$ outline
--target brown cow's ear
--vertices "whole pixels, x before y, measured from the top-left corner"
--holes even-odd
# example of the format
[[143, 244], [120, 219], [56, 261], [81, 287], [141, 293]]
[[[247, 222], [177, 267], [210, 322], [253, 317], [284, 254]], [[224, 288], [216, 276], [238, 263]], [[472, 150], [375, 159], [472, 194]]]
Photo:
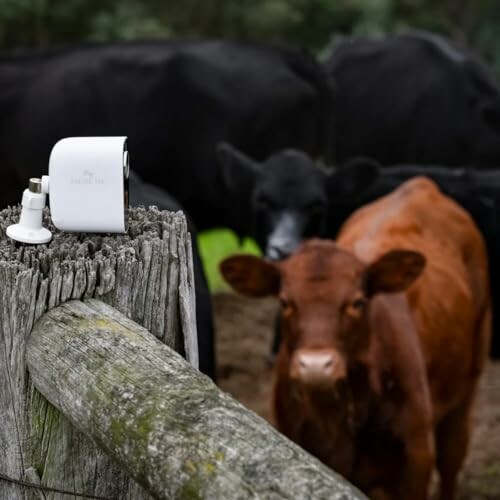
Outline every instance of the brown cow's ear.
[[278, 268], [274, 265], [258, 257], [250, 255], [237, 255], [223, 260], [220, 264], [220, 271], [224, 278], [230, 285], [235, 290], [249, 297], [260, 297], [278, 293], [280, 284], [280, 274]]
[[406, 250], [391, 250], [383, 255], [366, 269], [364, 277], [364, 291], [367, 296], [370, 297], [377, 293], [391, 293], [403, 291], [415, 281], [424, 269], [426, 261], [424, 256], [418, 252]]

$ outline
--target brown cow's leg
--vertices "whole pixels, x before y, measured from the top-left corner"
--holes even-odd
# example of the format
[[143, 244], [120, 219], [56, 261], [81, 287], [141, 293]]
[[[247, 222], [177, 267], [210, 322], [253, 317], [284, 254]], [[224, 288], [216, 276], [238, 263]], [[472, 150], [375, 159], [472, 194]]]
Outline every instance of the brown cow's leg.
[[438, 425], [436, 432], [437, 458], [437, 466], [440, 476], [440, 500], [456, 500], [457, 477], [464, 460], [466, 453], [469, 439], [470, 427], [470, 416], [473, 398], [471, 395], [465, 403], [446, 416]]
[[424, 500], [428, 499], [430, 480], [435, 463], [435, 459], [432, 433], [430, 431], [417, 434], [413, 440], [408, 443], [406, 472], [397, 483], [398, 484], [399, 498], [411, 498], [417, 500]]

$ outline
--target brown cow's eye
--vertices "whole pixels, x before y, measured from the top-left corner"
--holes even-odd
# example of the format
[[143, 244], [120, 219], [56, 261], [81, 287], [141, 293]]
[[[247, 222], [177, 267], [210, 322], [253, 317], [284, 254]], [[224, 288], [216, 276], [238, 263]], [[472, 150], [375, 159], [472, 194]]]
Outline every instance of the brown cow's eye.
[[293, 313], [294, 309], [294, 305], [292, 301], [284, 297], [279, 297], [280, 302], [283, 314], [287, 316]]
[[366, 300], [363, 298], [358, 298], [352, 302], [352, 307], [358, 310], [362, 310], [366, 303]]
[[285, 298], [281, 296], [279, 298], [281, 306], [281, 307], [285, 309], [286, 308], [290, 306], [290, 302]]
[[366, 304], [366, 299], [363, 297], [359, 297], [355, 299], [347, 304], [346, 303], [345, 311], [348, 315], [355, 318], [360, 316]]

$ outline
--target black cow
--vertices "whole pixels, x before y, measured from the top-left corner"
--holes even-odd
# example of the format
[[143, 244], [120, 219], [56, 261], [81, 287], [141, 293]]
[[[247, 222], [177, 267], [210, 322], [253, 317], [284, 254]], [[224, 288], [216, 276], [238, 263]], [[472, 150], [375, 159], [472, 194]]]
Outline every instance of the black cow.
[[406, 34], [381, 38], [354, 37], [342, 39], [324, 64], [334, 81], [335, 91], [335, 146], [337, 162], [342, 163], [355, 156], [366, 156], [376, 159], [385, 165], [408, 163], [423, 164], [437, 164], [447, 166], [471, 165], [500, 166], [500, 90], [488, 68], [474, 55], [454, 45], [445, 38], [424, 32], [414, 32]]
[[[191, 220], [187, 217], [188, 228], [191, 236], [193, 255], [193, 261], [196, 301], [196, 312], [200, 370], [215, 380], [216, 376], [213, 317], [212, 312], [211, 298], [199, 253], [196, 237], [196, 230]], [[162, 210], [178, 211], [183, 209], [179, 203], [171, 196], [163, 190], [142, 181], [136, 173], [130, 171], [129, 186], [129, 200], [130, 206], [144, 205], [145, 207], [155, 206]]]
[[[494, 318], [500, 317], [500, 168], [481, 171], [470, 168], [458, 168], [403, 165], [383, 168], [374, 160], [363, 158], [354, 159], [344, 166], [327, 170], [317, 165], [306, 154], [295, 151], [284, 151], [276, 153], [263, 163], [257, 163], [225, 143], [218, 147], [222, 172], [226, 187], [235, 203], [247, 206], [248, 233], [254, 237], [266, 256], [271, 259], [280, 259], [292, 253], [302, 240], [315, 236], [334, 238], [343, 222], [359, 207], [389, 193], [409, 178], [419, 175], [425, 175], [436, 181], [444, 193], [448, 194], [469, 211], [485, 238], [489, 252]], [[494, 325], [495, 331], [492, 352], [495, 357], [500, 357], [500, 318]]]
[[292, 49], [223, 41], [126, 43], [88, 46], [0, 57], [0, 199], [3, 204], [16, 202], [29, 177], [46, 173], [50, 149], [60, 138], [68, 136], [127, 135], [133, 168], [148, 182], [164, 188], [176, 198], [191, 216], [199, 230], [214, 226], [226, 226], [240, 232], [240, 216], [226, 204], [221, 192], [215, 158], [215, 145], [222, 140], [228, 140], [256, 158], [264, 158], [275, 150], [286, 147], [296, 147], [315, 155], [332, 158], [332, 93], [325, 70], [313, 58]]

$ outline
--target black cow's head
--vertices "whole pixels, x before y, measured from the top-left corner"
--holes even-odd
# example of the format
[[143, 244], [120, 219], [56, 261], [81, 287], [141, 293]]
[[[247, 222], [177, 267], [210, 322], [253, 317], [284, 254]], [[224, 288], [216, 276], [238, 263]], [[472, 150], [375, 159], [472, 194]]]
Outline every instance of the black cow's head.
[[353, 162], [341, 168], [325, 168], [315, 164], [311, 158], [304, 153], [294, 150], [286, 150], [275, 153], [262, 163], [258, 163], [228, 144], [222, 143], [216, 147], [224, 186], [233, 199], [247, 204], [247, 209], [251, 211], [252, 227], [248, 229], [268, 259], [277, 260], [292, 254], [302, 240], [312, 237], [324, 235], [330, 205], [336, 201], [351, 197], [370, 185], [378, 175], [378, 170], [374, 163], [367, 161]]

